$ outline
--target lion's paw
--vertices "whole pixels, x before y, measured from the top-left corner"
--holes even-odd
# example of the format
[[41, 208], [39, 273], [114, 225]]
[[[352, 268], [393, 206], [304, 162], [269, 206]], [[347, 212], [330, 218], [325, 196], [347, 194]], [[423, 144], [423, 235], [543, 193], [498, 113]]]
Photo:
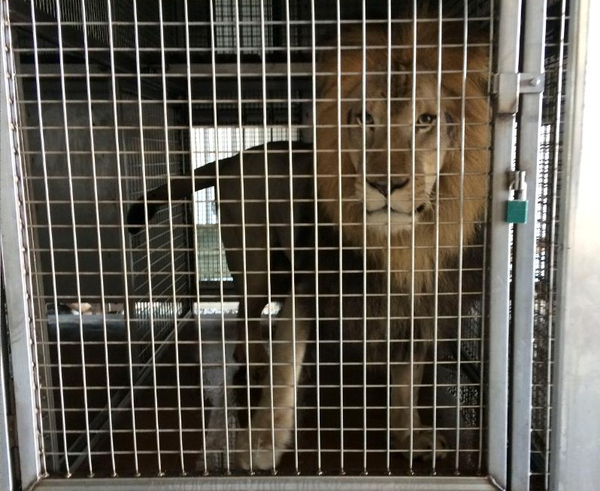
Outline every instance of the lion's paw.
[[[419, 428], [413, 430], [412, 448], [413, 450], [413, 458], [420, 459], [424, 461], [432, 460], [434, 451], [434, 434], [432, 429]], [[405, 457], [408, 458], [410, 454], [410, 430], [397, 431], [394, 437], [395, 447], [400, 449]], [[446, 457], [448, 453], [448, 444], [446, 438], [438, 431], [435, 435], [435, 449], [436, 459], [442, 459]]]
[[[254, 470], [269, 470], [278, 466], [284, 453], [292, 441], [292, 428], [293, 420], [276, 412], [275, 419], [274, 432], [271, 422], [271, 416], [270, 411], [266, 410], [256, 413], [252, 420], [251, 430], [252, 442], [252, 451], [249, 450], [249, 445], [248, 430], [243, 432], [237, 446], [238, 452], [237, 462], [239, 467], [248, 470], [251, 468]], [[273, 435], [275, 440], [275, 445], [273, 445]]]

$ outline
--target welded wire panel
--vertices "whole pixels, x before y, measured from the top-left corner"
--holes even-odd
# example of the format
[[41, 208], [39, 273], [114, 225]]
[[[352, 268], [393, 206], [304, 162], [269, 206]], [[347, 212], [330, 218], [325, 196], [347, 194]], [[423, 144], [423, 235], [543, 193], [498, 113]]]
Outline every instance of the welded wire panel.
[[411, 3], [237, 1], [119, 2], [113, 0], [41, 2], [10, 1], [15, 36], [27, 196], [36, 308], [34, 321], [42, 333], [37, 351], [43, 414], [44, 464], [51, 476], [262, 475], [395, 475], [486, 475], [486, 262], [492, 113], [490, 99], [494, 5], [488, 2], [444, 2], [428, 10], [413, 9]]
[[546, 22], [546, 55], [545, 59], [546, 83], [543, 105], [543, 125], [540, 129], [541, 136], [537, 231], [535, 304], [534, 311], [534, 342], [532, 414], [531, 489], [549, 489], [550, 469], [550, 451], [553, 373], [555, 319], [556, 305], [557, 237], [559, 222], [559, 203], [562, 169], [562, 123], [564, 110], [565, 76], [568, 60], [568, 40], [569, 1], [549, 1]]

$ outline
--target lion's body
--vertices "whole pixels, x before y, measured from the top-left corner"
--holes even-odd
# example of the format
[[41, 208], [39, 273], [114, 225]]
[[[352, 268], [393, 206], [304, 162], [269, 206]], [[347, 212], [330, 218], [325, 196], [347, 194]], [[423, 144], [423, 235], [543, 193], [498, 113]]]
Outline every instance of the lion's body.
[[[292, 143], [292, 160], [288, 141], [254, 147], [234, 156], [210, 163], [195, 170], [193, 186], [190, 177], [174, 177], [170, 183], [170, 203], [188, 199], [193, 191], [216, 186], [221, 239], [232, 278], [235, 298], [239, 303], [238, 344], [235, 357], [242, 363], [246, 357], [243, 340], [247, 329], [252, 340], [259, 340], [261, 314], [268, 301], [282, 301], [291, 290], [291, 265], [293, 244], [305, 225], [313, 223], [314, 179], [312, 146], [300, 143]], [[169, 199], [169, 185], [165, 184], [147, 193], [148, 219], [152, 218], [160, 206]], [[140, 200], [128, 212], [128, 224], [132, 233], [136, 233], [145, 222], [144, 201]], [[251, 344], [250, 362], [259, 363], [266, 361], [265, 349], [259, 344]], [[290, 161], [292, 165], [292, 178], [290, 187]], [[265, 169], [265, 152], [267, 157], [267, 166]]]
[[[337, 50], [330, 50], [321, 58], [317, 118], [318, 233], [294, 235], [296, 275], [294, 281], [296, 297], [286, 299], [278, 324], [272, 358], [278, 369], [262, 383], [275, 385], [277, 389], [262, 391], [259, 406], [252, 418], [252, 450], [248, 449], [249, 438], [240, 437], [239, 465], [257, 468], [269, 468], [278, 462], [292, 438], [295, 398], [294, 385], [301, 372], [308, 342], [318, 312], [320, 339], [368, 340], [367, 358], [361, 361], [384, 367], [389, 357], [393, 362], [414, 361], [410, 371], [405, 363], [391, 368], [393, 406], [409, 408], [391, 411], [396, 443], [405, 449], [409, 436], [409, 420], [414, 430], [413, 449], [443, 451], [444, 440], [425, 430], [414, 407], [429, 347], [435, 337], [454, 339], [461, 326], [459, 321], [481, 289], [483, 237], [481, 231], [488, 193], [490, 131], [488, 100], [488, 47], [480, 46], [463, 47], [462, 22], [454, 23], [438, 37], [437, 22], [420, 23], [416, 40], [411, 26], [394, 29], [392, 57], [389, 61], [386, 30], [372, 27], [366, 31], [366, 57], [363, 61], [363, 31], [351, 28], [342, 32], [341, 68], [337, 66]], [[313, 219], [311, 203], [299, 204], [296, 223]], [[242, 244], [240, 235], [230, 236], [226, 248], [241, 251]], [[263, 273], [254, 294], [262, 299], [269, 277]], [[240, 223], [241, 214], [236, 211], [227, 219], [221, 202], [222, 222]], [[266, 229], [264, 212], [252, 214], [264, 237]], [[243, 255], [227, 253], [229, 259], [237, 263]], [[313, 194], [309, 184], [303, 185], [307, 198]], [[289, 199], [289, 187], [282, 191], [281, 200]], [[263, 267], [264, 250], [255, 264]], [[440, 37], [445, 45], [440, 54], [437, 45]], [[312, 169], [312, 157], [305, 164]], [[266, 197], [257, 190], [258, 200]], [[270, 429], [276, 428], [275, 442]]]
[[[319, 318], [319, 338], [360, 342], [358, 360], [381, 368], [394, 363], [388, 374], [394, 387], [391, 392], [392, 406], [407, 408], [391, 410], [395, 441], [404, 451], [409, 443], [423, 456], [442, 455], [446, 449], [443, 435], [426, 431], [415, 408], [431, 341], [439, 337], [438, 349], [442, 349], [445, 338], [454, 341], [473, 299], [481, 289], [483, 240], [481, 230], [488, 193], [490, 132], [488, 98], [488, 53], [486, 47], [461, 48], [463, 29], [460, 23], [439, 35], [437, 23], [420, 23], [416, 41], [411, 27], [394, 30], [393, 43], [392, 58], [388, 64], [388, 46], [386, 30], [371, 27], [365, 34], [355, 28], [342, 32], [341, 68], [337, 66], [338, 53], [333, 49], [321, 59], [320, 71], [327, 74], [320, 79], [317, 118], [319, 233], [315, 244], [319, 253], [316, 263], [310, 254], [303, 256], [303, 276], [296, 276], [298, 298], [286, 300], [276, 338], [279, 344], [273, 353], [274, 363], [285, 364], [295, 357], [295, 367], [280, 368], [266, 381], [280, 388], [264, 392], [258, 406], [279, 408], [272, 413], [267, 409], [257, 410], [252, 419], [252, 451], [247, 448], [248, 440], [242, 437], [239, 464], [253, 468], [269, 468], [276, 464], [292, 439], [294, 411], [284, 408], [294, 406], [294, 380], [300, 376], [312, 325], [307, 319]], [[327, 356], [340, 351], [328, 347], [321, 351]], [[438, 50], [439, 40], [453, 46]], [[413, 44], [420, 46], [414, 60]], [[271, 437], [271, 428], [277, 429], [274, 442]], [[366, 345], [366, 356], [360, 351]]]
[[[320, 223], [342, 224], [343, 246], [355, 250], [344, 258], [343, 271], [360, 270], [355, 274], [346, 273], [342, 285], [342, 292], [345, 298], [343, 318], [363, 318], [362, 294], [366, 292], [368, 320], [368, 338], [386, 340], [389, 316], [394, 320], [389, 325], [392, 339], [407, 340], [414, 325], [406, 320], [416, 318], [417, 339], [433, 339], [434, 317], [458, 316], [459, 302], [463, 311], [470, 305], [468, 293], [459, 300], [458, 282], [464, 283], [464, 292], [480, 292], [482, 239], [481, 224], [487, 199], [490, 136], [486, 70], [488, 69], [486, 48], [470, 48], [466, 66], [464, 93], [462, 81], [463, 55], [462, 48], [444, 48], [442, 54], [442, 72], [440, 94], [440, 110], [450, 115], [439, 123], [440, 133], [433, 144], [426, 142], [414, 152], [414, 164], [410, 141], [412, 137], [411, 113], [414, 100], [416, 116], [427, 110], [428, 98], [436, 99], [438, 48], [419, 48], [415, 76], [416, 98], [413, 100], [412, 28], [395, 31], [394, 45], [406, 45], [407, 49], [393, 51], [391, 69], [408, 73], [392, 76], [392, 84], [397, 83], [395, 97], [404, 101], [391, 103], [392, 143], [389, 155], [391, 175], [413, 175], [413, 166], [423, 180], [415, 182], [415, 203], [426, 200], [425, 211], [415, 214], [416, 223], [402, 224], [395, 230], [392, 223], [388, 266], [387, 224], [363, 226], [363, 200], [360, 192], [365, 176], [357, 171], [351, 160], [352, 152], [342, 151], [340, 159], [336, 150], [341, 135], [342, 150], [360, 147], [350, 130], [338, 132], [337, 79], [332, 75], [321, 83], [320, 98], [332, 101], [319, 103], [317, 116], [319, 160], [318, 165], [319, 183]], [[366, 69], [367, 99], [378, 96], [385, 99], [387, 91], [387, 35], [383, 29], [369, 29], [365, 45], [381, 47], [367, 49]], [[341, 92], [345, 100], [352, 98], [360, 99], [363, 79], [362, 31], [351, 31], [343, 37], [344, 46], [357, 46], [356, 50], [345, 50], [342, 59]], [[376, 139], [365, 155], [373, 152], [378, 159], [371, 174], [388, 176], [386, 139]], [[434, 46], [437, 42], [437, 28], [424, 24], [417, 41], [418, 46]], [[364, 326], [362, 321], [344, 320], [344, 336], [362, 339]], [[330, 274], [320, 282], [321, 288], [339, 292], [338, 274]], [[368, 102], [364, 106], [372, 105], [381, 125], [385, 125], [386, 101]], [[382, 362], [383, 345], [373, 343], [372, 360]], [[337, 53], [331, 53], [321, 61], [329, 67], [335, 67]], [[342, 221], [339, 212], [339, 167], [342, 171]], [[341, 102], [341, 119], [352, 110], [352, 102]], [[434, 176], [440, 187], [426, 188], [427, 173]], [[362, 262], [370, 272], [367, 278], [367, 291], [363, 292]], [[439, 328], [459, 325], [456, 318], [449, 321], [437, 321]], [[405, 190], [404, 200], [413, 203], [412, 190], [409, 185]], [[334, 318], [339, 310], [339, 301], [329, 305]], [[402, 360], [403, 343], [391, 357]], [[463, 254], [462, 275], [457, 274], [459, 254]], [[335, 256], [322, 259], [323, 264], [337, 264]], [[362, 250], [367, 250], [365, 262]]]

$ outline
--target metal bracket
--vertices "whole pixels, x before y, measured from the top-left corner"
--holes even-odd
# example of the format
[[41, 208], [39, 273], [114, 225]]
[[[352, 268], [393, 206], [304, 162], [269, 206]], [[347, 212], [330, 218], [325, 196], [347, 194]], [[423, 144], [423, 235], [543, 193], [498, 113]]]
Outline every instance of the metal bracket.
[[526, 196], [527, 188], [526, 175], [526, 171], [513, 171], [509, 173], [510, 182], [509, 185], [509, 190], [514, 191], [515, 195], [515, 199], [523, 199], [524, 196]]
[[497, 96], [497, 110], [499, 114], [514, 114], [518, 111], [519, 97], [521, 93], [542, 93], [544, 89], [545, 74], [541, 73], [537, 74], [531, 73], [501, 73], [494, 76], [494, 92]]

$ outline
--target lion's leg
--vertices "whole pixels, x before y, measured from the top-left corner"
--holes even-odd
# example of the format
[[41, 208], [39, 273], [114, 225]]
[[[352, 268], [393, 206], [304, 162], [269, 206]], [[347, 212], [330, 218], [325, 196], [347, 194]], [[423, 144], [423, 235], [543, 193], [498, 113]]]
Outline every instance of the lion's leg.
[[[410, 364], [393, 366], [391, 372], [392, 383], [391, 396], [391, 401], [393, 408], [391, 412], [391, 419], [392, 427], [396, 429], [395, 439], [399, 442], [407, 443], [410, 434], [411, 416], [411, 400], [410, 395], [411, 373]], [[414, 428], [419, 428], [421, 424], [419, 412], [416, 408], [418, 401], [420, 385], [423, 377], [423, 365], [419, 363], [415, 363], [412, 370], [413, 392], [412, 424]]]
[[[259, 376], [268, 362], [268, 358], [263, 337], [261, 331], [261, 314], [267, 302], [267, 298], [260, 296], [247, 297], [247, 303], [242, 297], [240, 300], [237, 318], [237, 341], [234, 353], [234, 359], [238, 364], [245, 365], [246, 360], [249, 364], [251, 376], [251, 381], [259, 380]], [[248, 334], [247, 339], [248, 343], [246, 348], [246, 329]]]
[[[236, 294], [239, 300], [239, 306], [237, 318], [237, 342], [234, 354], [235, 361], [243, 366], [248, 361], [250, 368], [250, 383], [260, 379], [260, 374], [268, 359], [261, 331], [261, 314], [268, 301], [268, 287], [269, 277], [267, 273], [267, 253], [262, 236], [255, 231], [246, 234], [246, 247], [250, 249], [242, 252], [239, 248], [243, 242], [243, 236], [241, 230], [237, 227], [226, 227], [227, 231], [223, 233], [223, 242], [232, 249], [227, 251], [227, 260], [233, 277]], [[224, 212], [223, 217], [229, 217]]]
[[[288, 298], [285, 302], [275, 330], [272, 358], [273, 363], [272, 382], [273, 401], [271, 405], [271, 373], [265, 374], [260, 400], [251, 421], [252, 469], [270, 469], [279, 463], [284, 452], [292, 440], [295, 414], [294, 410], [295, 396], [294, 385], [299, 379], [306, 349], [306, 343], [310, 330], [307, 309], [298, 301], [296, 305], [295, 340], [295, 370], [293, 361], [294, 357], [294, 325], [291, 320], [293, 299]], [[241, 468], [250, 469], [250, 456], [248, 432], [244, 432], [240, 438], [238, 461]]]
[[[433, 440], [433, 431], [424, 427], [417, 409], [420, 387], [423, 377], [424, 366], [421, 359], [415, 359], [412, 371], [412, 384], [413, 388], [412, 411], [411, 410], [411, 368], [409, 364], [403, 365], [397, 365], [392, 368], [392, 380], [391, 399], [392, 403], [391, 422], [394, 432], [393, 436], [397, 447], [402, 450], [405, 456], [409, 455], [411, 443], [411, 413], [412, 415], [412, 447], [415, 452], [414, 457], [426, 460], [432, 458]], [[436, 450], [439, 454], [438, 458], [445, 457], [446, 441], [438, 431], [436, 435]]]

